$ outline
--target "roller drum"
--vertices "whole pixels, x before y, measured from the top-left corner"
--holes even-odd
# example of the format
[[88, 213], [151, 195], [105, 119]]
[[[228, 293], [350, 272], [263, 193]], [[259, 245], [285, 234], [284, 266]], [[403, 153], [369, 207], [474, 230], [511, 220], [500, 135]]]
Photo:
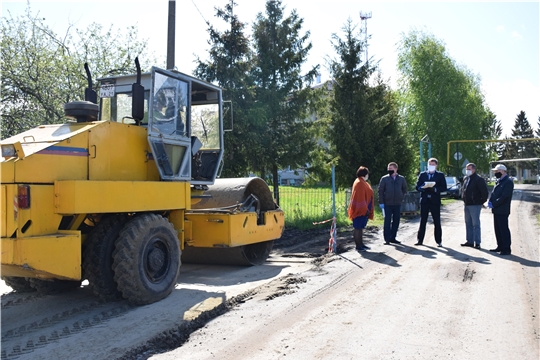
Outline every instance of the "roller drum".
[[257, 177], [249, 177], [247, 178], [238, 178], [216, 179], [214, 185], [209, 186], [209, 189], [204, 193], [211, 196], [203, 198], [199, 203], [192, 205], [192, 209], [205, 209], [220, 208], [234, 205], [242, 202], [251, 194], [258, 198], [261, 206], [260, 211], [275, 210], [277, 207], [273, 199], [271, 191], [265, 181]]
[[[254, 195], [259, 201], [261, 212], [272, 210], [276, 210], [278, 208], [273, 199], [271, 191], [265, 181], [257, 177], [243, 178], [216, 179], [215, 183], [205, 192], [205, 197], [198, 203], [193, 205], [192, 209], [198, 210], [211, 209], [218, 209], [233, 206], [244, 202], [250, 195]], [[230, 265], [260, 265], [264, 263], [268, 257], [273, 245], [273, 241], [266, 241], [258, 243], [230, 248], [205, 248], [186, 246], [183, 251], [182, 256], [182, 262], [189, 263], [196, 263]]]

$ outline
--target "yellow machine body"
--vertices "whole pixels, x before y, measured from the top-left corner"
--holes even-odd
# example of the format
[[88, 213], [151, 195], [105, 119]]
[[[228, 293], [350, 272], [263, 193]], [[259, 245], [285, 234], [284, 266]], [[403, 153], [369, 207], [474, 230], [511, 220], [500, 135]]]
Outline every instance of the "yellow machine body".
[[[168, 220], [177, 232], [180, 249], [187, 247], [202, 248], [231, 248], [259, 243], [279, 238], [284, 230], [284, 214], [278, 207], [271, 208], [263, 214], [235, 209], [223, 212], [210, 209], [191, 210], [192, 206], [203, 202], [206, 192], [205, 181], [212, 184], [217, 173], [216, 152], [212, 150], [193, 150], [193, 158], [199, 162], [194, 165], [185, 164], [192, 159], [189, 132], [183, 137], [186, 141], [167, 140], [167, 136], [153, 132], [154, 127], [108, 119], [99, 121], [71, 122], [59, 125], [44, 125], [1, 141], [2, 148], [1, 169], [1, 220], [0, 224], [1, 242], [1, 276], [6, 277], [17, 277], [66, 280], [82, 280], [83, 247], [88, 235], [104, 215], [123, 214], [129, 217], [143, 213], [159, 214]], [[155, 155], [156, 149], [160, 149], [160, 142], [172, 165], [173, 171], [181, 175], [179, 179], [170, 177], [157, 163], [163, 163], [163, 155]], [[188, 87], [194, 92], [215, 88], [194, 82]], [[213, 160], [214, 178], [205, 173], [204, 166]], [[182, 175], [182, 171], [188, 172], [199, 171], [196, 176]], [[120, 80], [116, 79], [117, 92], [121, 90]], [[219, 114], [221, 122], [221, 104]]]
[[[264, 215], [264, 224], [257, 224], [256, 213], [190, 213], [191, 204], [199, 202], [198, 198], [191, 199], [192, 190], [189, 182], [173, 182], [159, 181], [159, 175], [149, 149], [144, 128], [107, 121], [84, 124], [47, 125], [23, 133], [1, 143], [19, 142], [25, 154], [24, 158], [9, 158], [1, 160], [1, 276], [17, 276], [58, 279], [81, 279], [81, 249], [84, 237], [77, 228], [89, 215], [116, 213], [167, 212], [169, 220], [178, 232], [181, 249], [184, 245], [206, 248], [228, 248], [272, 240], [280, 237], [284, 228], [284, 213], [280, 210], [267, 211]], [[28, 186], [30, 194], [30, 207], [22, 210], [18, 205], [18, 190], [20, 183]], [[57, 230], [64, 216], [74, 216], [69, 230]], [[62, 134], [58, 140], [52, 137], [56, 133]]]

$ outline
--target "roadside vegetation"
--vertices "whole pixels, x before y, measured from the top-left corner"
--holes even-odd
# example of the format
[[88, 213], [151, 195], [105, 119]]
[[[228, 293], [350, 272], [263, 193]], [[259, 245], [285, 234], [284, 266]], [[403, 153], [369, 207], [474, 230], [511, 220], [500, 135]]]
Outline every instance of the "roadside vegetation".
[[[449, 140], [472, 139], [501, 139], [502, 133], [501, 122], [485, 103], [480, 77], [452, 58], [441, 39], [428, 32], [412, 29], [403, 35], [398, 45], [399, 86], [394, 90], [379, 67], [376, 54], [366, 58], [369, 35], [360, 25], [344, 15], [343, 23], [328, 31], [334, 49], [326, 63], [310, 68], [304, 68], [311, 52], [310, 31], [304, 28], [304, 18], [282, 0], [268, 0], [254, 20], [240, 19], [234, 10], [238, 5], [232, 0], [222, 8], [216, 7], [214, 20], [208, 22], [208, 53], [196, 54], [194, 75], [223, 87], [223, 98], [231, 101], [234, 112], [234, 130], [224, 133], [225, 151], [222, 177], [260, 176], [275, 187], [274, 197], [283, 205], [289, 201], [280, 189], [279, 169], [303, 169], [307, 172], [306, 185], [331, 184], [331, 170], [334, 165], [338, 190], [348, 188], [354, 182], [356, 169], [361, 165], [369, 167], [371, 180], [385, 175], [387, 162], [397, 161], [400, 173], [412, 184], [419, 173], [419, 141], [427, 136], [433, 147], [432, 155], [440, 160], [439, 170], [461, 178], [461, 169], [457, 166], [446, 166], [446, 145]], [[86, 29], [69, 28], [65, 34], [56, 34], [38, 14], [33, 13], [30, 2], [26, 14], [15, 18], [8, 14], [1, 19], [0, 55], [2, 139], [40, 125], [64, 122], [63, 104], [84, 91], [86, 84], [83, 65], [87, 61], [95, 77], [134, 73], [133, 59], [138, 56], [144, 70], [160, 63], [145, 51], [147, 40], [139, 39], [137, 28], [115, 29], [93, 24]], [[463, 144], [458, 147], [464, 158], [476, 163], [480, 172], [487, 173], [493, 160], [540, 157], [540, 142], [524, 142]], [[540, 137], [540, 118], [535, 132], [523, 112], [516, 108], [517, 118], [510, 140]], [[332, 80], [314, 87], [314, 80], [323, 64], [329, 69]], [[531, 161], [518, 164], [507, 163], [511, 175], [521, 169], [536, 169], [537, 162]], [[299, 217], [305, 210], [293, 208], [292, 218]], [[229, 120], [231, 107], [224, 106], [224, 118]]]

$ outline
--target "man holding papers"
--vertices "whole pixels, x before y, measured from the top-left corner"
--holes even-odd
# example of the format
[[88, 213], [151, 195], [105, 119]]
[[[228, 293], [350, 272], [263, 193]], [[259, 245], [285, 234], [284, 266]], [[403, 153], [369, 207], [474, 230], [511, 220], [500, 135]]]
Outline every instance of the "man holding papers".
[[441, 172], [437, 171], [438, 160], [435, 158], [430, 158], [428, 161], [428, 170], [419, 175], [416, 185], [416, 189], [421, 192], [420, 208], [421, 212], [421, 219], [417, 237], [418, 241], [415, 245], [422, 245], [425, 235], [427, 219], [430, 212], [432, 216], [434, 225], [434, 235], [437, 246], [442, 247], [442, 230], [440, 217], [441, 193], [447, 190], [445, 175]]

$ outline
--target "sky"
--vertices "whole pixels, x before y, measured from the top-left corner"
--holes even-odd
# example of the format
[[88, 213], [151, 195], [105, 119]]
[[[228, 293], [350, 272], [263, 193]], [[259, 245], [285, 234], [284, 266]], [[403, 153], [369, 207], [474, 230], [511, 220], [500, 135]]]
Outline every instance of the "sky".
[[[510, 135], [517, 114], [523, 110], [532, 126], [536, 131], [540, 114], [540, 50], [540, 10], [539, 1], [512, 2], [488, 1], [418, 1], [308, 0], [283, 0], [287, 17], [294, 8], [304, 21], [303, 31], [309, 31], [312, 47], [305, 65], [306, 69], [319, 64], [323, 82], [328, 79], [327, 60], [335, 55], [331, 42], [332, 34], [342, 35], [342, 28], [349, 17], [360, 26], [366, 26], [370, 36], [368, 52], [370, 58], [378, 61], [382, 75], [395, 89], [398, 77], [397, 64], [398, 44], [401, 38], [414, 29], [426, 31], [444, 43], [449, 56], [481, 79], [481, 86], [487, 105], [502, 123], [504, 135]], [[137, 25], [141, 39], [148, 39], [148, 50], [161, 60], [162, 64], [150, 64], [164, 67], [166, 57], [168, 0], [49, 1], [30, 0], [31, 11], [45, 17], [45, 24], [59, 34], [64, 34], [69, 24], [80, 30], [95, 22], [124, 32], [128, 26]], [[226, 25], [215, 17], [215, 7], [224, 7], [229, 0], [176, 0], [176, 39], [175, 66], [180, 71], [191, 75], [195, 67], [194, 58], [207, 59], [208, 43], [207, 20], [219, 29]], [[246, 34], [250, 34], [257, 14], [265, 12], [265, 0], [236, 0], [235, 12], [241, 21], [247, 23]], [[2, 16], [19, 16], [25, 13], [27, 1], [2, 0]], [[360, 22], [360, 12], [372, 14], [366, 22]]]

